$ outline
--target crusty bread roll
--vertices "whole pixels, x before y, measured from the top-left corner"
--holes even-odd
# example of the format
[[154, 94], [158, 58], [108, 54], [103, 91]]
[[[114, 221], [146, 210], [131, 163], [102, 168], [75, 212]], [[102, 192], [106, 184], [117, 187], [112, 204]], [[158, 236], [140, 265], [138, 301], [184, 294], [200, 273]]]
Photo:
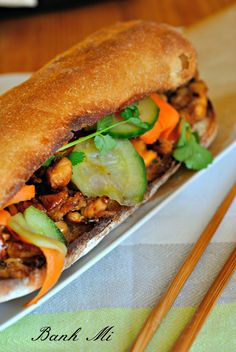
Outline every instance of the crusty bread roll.
[[[93, 123], [105, 115], [114, 112], [155, 91], [162, 92], [173, 90], [189, 81], [194, 75], [196, 71], [196, 54], [191, 44], [175, 29], [166, 25], [143, 21], [134, 21], [118, 24], [100, 31], [89, 37], [79, 44], [57, 57], [33, 75], [29, 80], [1, 96], [0, 125], [3, 131], [0, 142], [1, 150], [0, 181], [0, 207], [4, 205], [28, 179], [36, 169], [64, 143], [73, 136], [72, 132]], [[131, 207], [124, 207], [111, 219], [103, 219], [92, 230], [79, 237], [69, 245], [64, 268], [68, 267], [98, 244], [109, 232], [122, 222], [141, 205]], [[44, 270], [36, 269], [29, 277], [22, 280], [14, 279], [0, 281], [0, 303], [29, 293], [40, 287], [44, 276]], [[201, 123], [200, 129], [201, 143], [206, 146], [210, 144], [216, 135], [217, 125], [213, 109], [210, 103], [207, 115]], [[181, 165], [174, 161], [166, 173], [149, 184], [144, 201], [148, 200], [157, 190]]]
[[21, 187], [38, 167], [64, 143], [72, 137], [72, 131], [93, 123], [106, 114], [114, 112], [127, 105], [155, 91], [173, 90], [188, 81], [194, 74], [196, 70], [196, 54], [191, 44], [177, 31], [169, 26], [152, 22], [138, 21], [132, 21], [115, 25], [106, 29], [101, 30], [54, 59], [34, 74], [30, 79], [1, 96], [0, 101], [0, 124], [1, 134], [0, 147], [1, 151], [0, 172], [0, 207], [4, 205]]

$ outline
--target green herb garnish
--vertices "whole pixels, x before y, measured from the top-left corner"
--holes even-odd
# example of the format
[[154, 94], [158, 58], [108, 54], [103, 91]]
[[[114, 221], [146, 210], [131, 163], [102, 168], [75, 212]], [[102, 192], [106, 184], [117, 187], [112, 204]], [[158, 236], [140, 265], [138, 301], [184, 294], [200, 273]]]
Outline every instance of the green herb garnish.
[[42, 166], [47, 167], [49, 167], [54, 159], [55, 159], [55, 156], [52, 156], [50, 157], [44, 162]]
[[107, 128], [113, 124], [113, 117], [115, 116], [111, 115], [108, 115], [104, 117], [97, 122], [97, 131], [101, 131]]
[[124, 109], [121, 113], [121, 115], [125, 120], [126, 118], [126, 120], [130, 118], [135, 117], [139, 118], [140, 117], [140, 113], [138, 107], [138, 102], [137, 102], [133, 104]]
[[[129, 106], [122, 111], [121, 116], [125, 119], [117, 122], [113, 122], [114, 115], [108, 115], [101, 119], [97, 123], [97, 131], [73, 141], [63, 146], [56, 151], [59, 152], [63, 151], [78, 144], [95, 137], [94, 142], [98, 150], [104, 154], [115, 147], [116, 143], [115, 139], [113, 139], [110, 135], [106, 134], [109, 130], [117, 126], [124, 124], [131, 123], [135, 125], [144, 129], [144, 132], [150, 128], [150, 126], [147, 122], [143, 122], [140, 118], [140, 113], [138, 107], [138, 102]], [[72, 160], [68, 158], [76, 164], [82, 162], [84, 158], [82, 155], [78, 156], [72, 156]], [[48, 167], [54, 159], [55, 155], [46, 160], [43, 166]], [[74, 153], [73, 151], [70, 155]]]
[[67, 157], [71, 162], [73, 166], [74, 166], [82, 162], [85, 158], [85, 153], [81, 151], [80, 152], [76, 151], [74, 151], [70, 153]]
[[[84, 160], [85, 156], [86, 155], [82, 152], [80, 152], [74, 151], [76, 152], [71, 152], [70, 154], [66, 156], [71, 162], [73, 166], [74, 166], [80, 163]], [[43, 165], [45, 167], [49, 167], [53, 161], [56, 157], [56, 156], [52, 156], [46, 160]], [[63, 153], [62, 155], [57, 155], [57, 159], [63, 157]]]
[[184, 163], [188, 169], [199, 170], [205, 168], [213, 161], [213, 157], [211, 153], [205, 148], [199, 144], [199, 139], [195, 132], [192, 131], [191, 127], [188, 122], [181, 118], [181, 125], [182, 125], [180, 138], [177, 143], [173, 153], [173, 157], [177, 160]]
[[138, 102], [137, 102], [132, 105], [131, 105], [124, 109], [120, 115], [129, 123], [131, 123], [145, 130], [149, 130], [150, 128], [150, 127], [149, 123], [145, 122], [143, 122], [140, 118], [140, 113], [138, 107]]
[[[122, 121], [120, 121], [113, 123], [113, 117], [115, 116], [111, 115], [105, 116], [105, 117], [98, 121], [97, 131], [93, 133], [86, 136], [80, 138], [65, 145], [60, 148], [59, 148], [57, 152], [64, 151], [64, 150], [74, 146], [85, 141], [94, 137], [99, 136], [107, 132], [111, 129], [117, 126], [130, 122], [132, 123], [134, 117], [133, 114], [130, 117]], [[132, 108], [133, 104], [131, 106], [125, 109], [124, 108], [124, 113], [127, 109], [131, 109], [131, 111], [134, 111], [134, 108]], [[127, 117], [127, 113], [126, 111], [126, 115]], [[135, 109], [137, 112], [136, 107]], [[136, 116], [135, 119], [137, 118], [138, 119]]]
[[103, 155], [107, 153], [109, 151], [113, 149], [116, 145], [117, 144], [115, 139], [114, 139], [109, 135], [104, 135], [100, 134], [102, 135], [98, 135], [94, 138], [94, 142], [96, 147], [100, 152]]

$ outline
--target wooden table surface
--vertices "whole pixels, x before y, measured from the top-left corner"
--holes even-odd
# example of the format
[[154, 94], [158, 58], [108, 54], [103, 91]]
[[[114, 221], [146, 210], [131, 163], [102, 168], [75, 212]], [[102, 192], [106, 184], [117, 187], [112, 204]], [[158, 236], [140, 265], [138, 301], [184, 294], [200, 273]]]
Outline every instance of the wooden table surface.
[[210, 15], [236, 2], [236, 0], [121, 0], [119, 1], [111, 1], [101, 2], [91, 5], [73, 8], [62, 11], [32, 14], [10, 19], [4, 18], [0, 19], [0, 73], [7, 72], [13, 72], [32, 71], [37, 69], [60, 52], [74, 44], [90, 33], [102, 27], [113, 23], [117, 21], [141, 18], [150, 19], [167, 23], [178, 26], [189, 25]]

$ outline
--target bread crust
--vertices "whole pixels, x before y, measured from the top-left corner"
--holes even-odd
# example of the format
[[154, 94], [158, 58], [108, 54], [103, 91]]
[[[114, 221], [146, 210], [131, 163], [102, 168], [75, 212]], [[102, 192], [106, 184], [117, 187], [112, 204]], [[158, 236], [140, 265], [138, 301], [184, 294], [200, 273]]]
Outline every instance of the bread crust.
[[23, 279], [12, 279], [0, 280], [0, 303], [8, 301], [28, 294], [34, 291], [42, 286], [44, 279], [46, 271], [44, 267], [40, 269], [36, 269], [30, 273], [29, 277], [27, 277]]
[[[65, 263], [64, 270], [69, 267], [79, 259], [91, 250], [108, 234], [125, 220], [139, 208], [141, 204], [131, 207], [122, 207], [121, 211], [116, 214], [112, 219], [105, 219], [99, 222], [99, 224], [93, 228], [91, 232], [86, 233], [78, 238], [69, 245]], [[37, 269], [36, 271], [32, 272], [30, 278], [22, 280], [14, 279], [0, 281], [0, 303], [28, 294], [41, 287], [45, 273], [43, 268], [41, 272]], [[217, 134], [218, 126], [213, 108], [211, 104], [209, 104], [208, 115], [202, 122], [201, 129], [201, 144], [207, 147], [212, 143]], [[164, 175], [158, 178], [149, 184], [143, 203], [149, 200], [164, 183], [180, 168], [181, 164], [175, 161], [174, 160], [170, 168], [165, 173]]]
[[0, 208], [22, 187], [36, 169], [62, 145], [72, 137], [72, 132], [93, 123], [106, 114], [114, 112], [131, 103], [155, 91], [163, 92], [169, 90], [174, 90], [192, 78], [196, 70], [196, 54], [191, 44], [178, 31], [167, 25], [144, 21], [133, 21], [117, 24], [94, 34], [72, 48], [58, 56], [38, 71], [28, 80], [22, 84], [12, 89], [0, 97], [0, 124], [1, 134], [0, 147], [1, 151], [0, 168]]

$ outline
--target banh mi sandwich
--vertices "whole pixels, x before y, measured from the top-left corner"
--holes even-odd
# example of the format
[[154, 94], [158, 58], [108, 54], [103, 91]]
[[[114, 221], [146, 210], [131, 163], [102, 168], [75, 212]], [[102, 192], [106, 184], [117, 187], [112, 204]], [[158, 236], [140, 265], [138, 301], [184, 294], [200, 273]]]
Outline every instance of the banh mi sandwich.
[[57, 57], [31, 76], [29, 80], [2, 95], [0, 102], [1, 153], [0, 182], [0, 298], [2, 302], [27, 294], [39, 288], [39, 292], [27, 305], [33, 304], [56, 283], [62, 272], [95, 246], [106, 235], [153, 195], [183, 163], [189, 169], [200, 170], [212, 162], [212, 154], [206, 149], [216, 136], [217, 125], [212, 105], [207, 96], [207, 86], [199, 77], [196, 64], [196, 53], [189, 41], [171, 26], [143, 21], [124, 22], [101, 30]]

